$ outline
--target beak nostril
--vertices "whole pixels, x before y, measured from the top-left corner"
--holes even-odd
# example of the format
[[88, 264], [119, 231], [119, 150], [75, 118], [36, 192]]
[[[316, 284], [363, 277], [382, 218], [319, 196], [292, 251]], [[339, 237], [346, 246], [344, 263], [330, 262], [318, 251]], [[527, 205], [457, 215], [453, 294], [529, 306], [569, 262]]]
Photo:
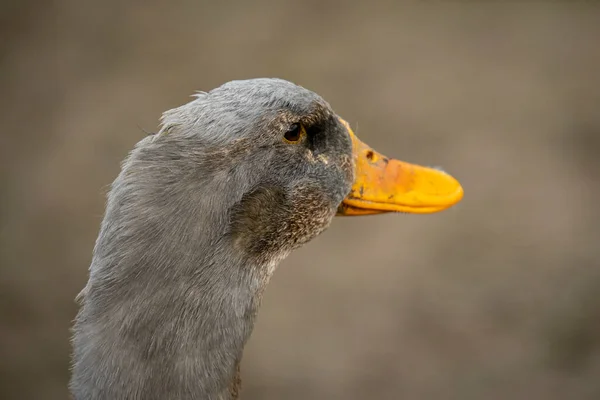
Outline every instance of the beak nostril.
[[372, 150], [368, 150], [366, 154], [366, 158], [370, 161], [374, 161], [374, 152]]

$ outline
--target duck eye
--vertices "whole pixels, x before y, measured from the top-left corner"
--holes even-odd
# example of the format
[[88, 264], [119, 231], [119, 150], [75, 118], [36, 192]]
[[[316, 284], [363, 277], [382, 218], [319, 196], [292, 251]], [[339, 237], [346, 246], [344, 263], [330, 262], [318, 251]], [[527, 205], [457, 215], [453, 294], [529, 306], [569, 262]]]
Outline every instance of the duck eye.
[[284, 135], [285, 140], [290, 143], [296, 143], [301, 139], [305, 132], [305, 131], [304, 127], [300, 124], [296, 123], [292, 124], [288, 130]]

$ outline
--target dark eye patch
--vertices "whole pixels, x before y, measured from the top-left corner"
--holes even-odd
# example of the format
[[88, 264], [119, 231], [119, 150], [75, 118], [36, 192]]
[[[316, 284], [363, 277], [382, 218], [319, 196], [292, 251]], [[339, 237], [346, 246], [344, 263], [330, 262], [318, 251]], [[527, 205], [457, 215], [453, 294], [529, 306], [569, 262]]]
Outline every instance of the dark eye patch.
[[307, 135], [307, 146], [312, 150], [314, 154], [318, 154], [325, 151], [329, 140], [330, 130], [331, 125], [329, 120], [321, 120], [306, 127]]

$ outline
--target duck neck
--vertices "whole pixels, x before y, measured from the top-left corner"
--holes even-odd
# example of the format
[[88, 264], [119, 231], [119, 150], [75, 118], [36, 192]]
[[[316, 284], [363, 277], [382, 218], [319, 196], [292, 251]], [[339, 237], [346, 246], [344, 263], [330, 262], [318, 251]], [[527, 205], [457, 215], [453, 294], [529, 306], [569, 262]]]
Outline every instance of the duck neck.
[[[172, 196], [163, 199], [168, 204], [156, 205], [157, 193], [149, 197], [132, 194], [120, 180], [124, 179], [123, 174], [115, 183], [109, 197], [105, 217], [96, 245], [87, 286], [80, 296], [82, 304], [74, 329], [74, 362], [71, 389], [76, 399], [134, 398], [155, 399], [182, 398], [226, 399], [235, 397], [238, 368], [244, 346], [252, 330], [261, 295], [269, 277], [261, 274], [264, 269], [237, 253], [226, 231], [215, 228], [222, 225], [223, 214], [198, 212], [198, 199]], [[142, 204], [153, 198], [152, 204]]]

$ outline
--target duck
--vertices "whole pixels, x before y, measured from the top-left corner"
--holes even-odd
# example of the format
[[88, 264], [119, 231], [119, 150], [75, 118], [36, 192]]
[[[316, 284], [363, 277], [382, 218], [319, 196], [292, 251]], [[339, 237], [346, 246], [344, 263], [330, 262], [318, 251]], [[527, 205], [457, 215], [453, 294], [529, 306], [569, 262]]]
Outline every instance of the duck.
[[391, 213], [429, 214], [448, 209], [463, 198], [463, 189], [458, 180], [444, 171], [386, 157], [361, 141], [345, 120], [338, 116], [324, 99], [311, 90], [282, 79], [260, 78], [228, 82], [210, 91], [196, 93], [190, 102], [163, 113], [159, 130], [139, 141], [127, 156], [108, 192], [105, 211], [93, 252], [87, 283], [76, 299], [80, 307], [72, 328], [72, 362], [69, 389], [74, 400], [123, 399], [200, 399], [219, 400], [239, 398], [241, 391], [240, 366], [243, 350], [253, 330], [263, 292], [280, 262], [296, 249], [321, 234], [337, 216], [360, 216]]

